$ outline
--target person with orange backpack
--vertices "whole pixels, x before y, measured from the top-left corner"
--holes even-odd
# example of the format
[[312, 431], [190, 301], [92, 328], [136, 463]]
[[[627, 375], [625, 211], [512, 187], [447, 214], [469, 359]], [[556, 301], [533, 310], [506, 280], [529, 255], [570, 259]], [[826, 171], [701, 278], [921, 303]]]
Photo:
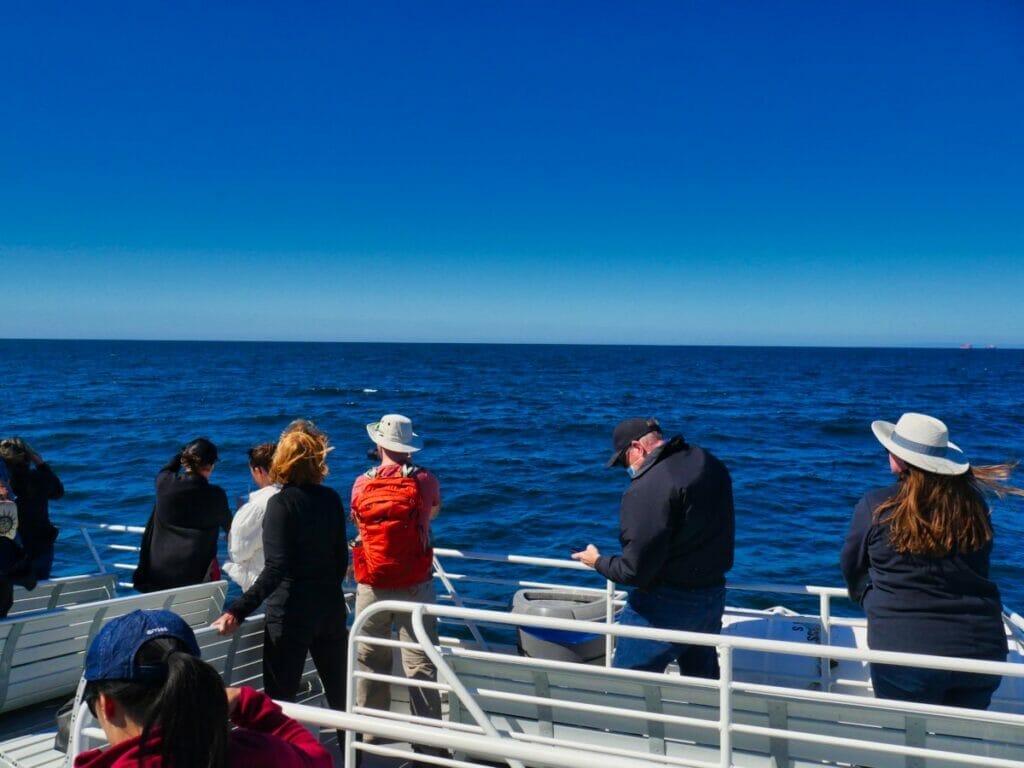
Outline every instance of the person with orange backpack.
[[[380, 463], [357, 477], [352, 488], [351, 514], [358, 530], [358, 537], [352, 547], [353, 574], [357, 583], [356, 604], [357, 614], [372, 604], [384, 600], [430, 603], [435, 601], [430, 523], [440, 510], [441, 500], [438, 480], [432, 473], [412, 463], [411, 456], [423, 446], [408, 417], [389, 413], [366, 427], [369, 437], [376, 445]], [[415, 641], [410, 616], [400, 612], [385, 612], [376, 615], [363, 626], [362, 634], [389, 640], [394, 627], [403, 641]], [[375, 643], [360, 643], [357, 649], [358, 670], [380, 674], [391, 674], [393, 648]], [[356, 706], [387, 710], [390, 706], [390, 686], [387, 682], [362, 678], [356, 681]], [[405, 676], [413, 680], [436, 681], [436, 669], [424, 652], [402, 647], [401, 654]], [[409, 688], [411, 711], [414, 716], [440, 719], [441, 713], [438, 690], [413, 686]], [[437, 643], [436, 619], [427, 616], [425, 623], [432, 642]]]

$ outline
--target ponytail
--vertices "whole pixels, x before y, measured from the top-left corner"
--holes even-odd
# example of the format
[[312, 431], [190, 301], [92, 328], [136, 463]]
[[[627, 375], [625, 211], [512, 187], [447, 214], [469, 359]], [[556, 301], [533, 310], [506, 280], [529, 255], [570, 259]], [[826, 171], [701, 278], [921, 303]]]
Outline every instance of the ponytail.
[[139, 743], [139, 766], [147, 756], [147, 742], [153, 730], [159, 728], [162, 765], [175, 768], [228, 768], [229, 718], [224, 684], [218, 673], [207, 663], [187, 652], [179, 641], [173, 638], [161, 637], [148, 642], [141, 647], [137, 655], [137, 665], [166, 665], [166, 677], [154, 684], [124, 681], [98, 681], [88, 684], [94, 686], [93, 693], [102, 693], [117, 700], [131, 719], [142, 725]]
[[144, 729], [142, 744], [153, 725], [159, 725], [161, 732], [161, 747], [164, 765], [177, 767], [192, 766], [199, 768], [226, 768], [229, 733], [227, 701], [223, 682], [217, 672], [208, 664], [185, 652], [174, 652], [167, 657], [168, 676], [154, 704], [151, 720]]
[[218, 452], [215, 444], [205, 437], [199, 437], [187, 444], [180, 453], [179, 458], [181, 466], [187, 472], [197, 473], [201, 470], [216, 463], [218, 459]]

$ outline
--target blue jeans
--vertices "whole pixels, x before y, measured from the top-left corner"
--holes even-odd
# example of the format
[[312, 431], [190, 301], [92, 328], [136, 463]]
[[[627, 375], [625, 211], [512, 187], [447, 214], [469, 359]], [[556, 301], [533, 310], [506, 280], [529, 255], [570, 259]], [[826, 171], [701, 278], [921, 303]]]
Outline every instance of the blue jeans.
[[[628, 626], [653, 627], [716, 634], [720, 634], [725, 603], [725, 587], [681, 589], [662, 586], [649, 590], [634, 589], [618, 619], [619, 625]], [[700, 646], [656, 640], [645, 640], [621, 637], [617, 639], [612, 667], [662, 672], [671, 661], [676, 660], [683, 675], [717, 679], [719, 672], [716, 648], [709, 646]]]
[[1001, 681], [1001, 676], [873, 663], [869, 666], [876, 698], [895, 699], [920, 703], [945, 705], [976, 709], [987, 709], [994, 693]]

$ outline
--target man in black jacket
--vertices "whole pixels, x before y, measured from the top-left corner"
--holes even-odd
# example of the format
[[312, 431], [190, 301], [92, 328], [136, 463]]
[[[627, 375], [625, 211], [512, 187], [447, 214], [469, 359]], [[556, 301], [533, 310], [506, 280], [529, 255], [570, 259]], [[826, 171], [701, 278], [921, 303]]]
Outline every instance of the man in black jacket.
[[[613, 453], [606, 466], [625, 466], [632, 480], [620, 503], [620, 529], [621, 555], [602, 555], [593, 544], [572, 556], [613, 581], [634, 587], [618, 620], [620, 624], [719, 634], [725, 601], [725, 575], [733, 564], [735, 522], [731, 478], [725, 465], [705, 449], [687, 443], [680, 435], [666, 441], [656, 419], [632, 418], [622, 422], [613, 430]], [[619, 637], [613, 661], [615, 667], [662, 672], [671, 660], [677, 660], [682, 674], [711, 678], [718, 677], [717, 655], [713, 647]]]

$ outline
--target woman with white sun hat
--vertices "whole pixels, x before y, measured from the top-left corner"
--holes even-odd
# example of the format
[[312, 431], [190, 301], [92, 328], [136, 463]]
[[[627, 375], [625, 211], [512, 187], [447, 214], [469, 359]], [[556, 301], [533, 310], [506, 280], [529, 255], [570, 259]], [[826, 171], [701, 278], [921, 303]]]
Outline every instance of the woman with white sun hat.
[[[993, 535], [986, 495], [1024, 495], [1024, 491], [1003, 484], [1015, 465], [972, 466], [961, 449], [950, 438], [944, 422], [924, 414], [905, 413], [896, 424], [875, 420], [871, 429], [889, 454], [889, 468], [899, 479], [896, 484], [870, 492], [856, 506], [840, 560], [851, 598], [863, 606], [868, 620], [868, 644], [870, 649], [1005, 661], [1007, 649], [1000, 594], [989, 573]], [[1000, 677], [895, 665], [871, 664], [871, 676], [876, 697], [985, 709], [1000, 682]]]

